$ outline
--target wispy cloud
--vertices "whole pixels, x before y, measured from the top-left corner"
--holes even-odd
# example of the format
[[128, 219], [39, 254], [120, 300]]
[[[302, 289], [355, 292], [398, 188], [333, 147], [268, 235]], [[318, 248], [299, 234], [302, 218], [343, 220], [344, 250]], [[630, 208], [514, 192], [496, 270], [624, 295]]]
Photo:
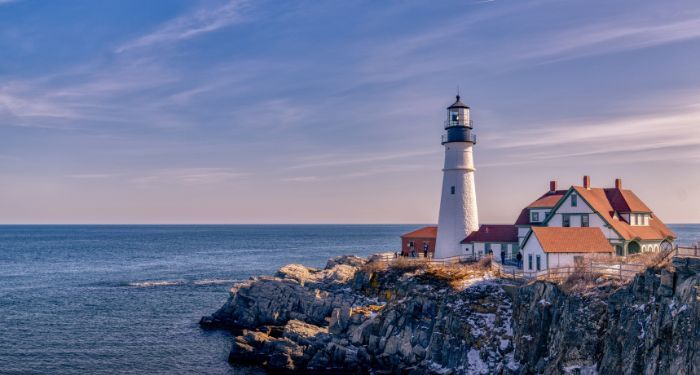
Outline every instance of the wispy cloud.
[[148, 34], [126, 43], [116, 48], [115, 53], [121, 53], [133, 49], [159, 44], [175, 42], [188, 39], [224, 28], [242, 20], [240, 12], [242, 3], [236, 0], [227, 2], [223, 5], [217, 7], [198, 9], [192, 13], [178, 17], [162, 25], [154, 31]]
[[[670, 155], [680, 160], [684, 156], [686, 162], [700, 162], [700, 153], [688, 151], [700, 150], [700, 133], [697, 129], [700, 122], [700, 107], [695, 100], [700, 97], [700, 94], [692, 95], [684, 92], [682, 96], [672, 96], [666, 99], [667, 108], [663, 108], [663, 103], [656, 102], [657, 110], [648, 114], [619, 116], [608, 120], [598, 121], [588, 120], [544, 125], [539, 127], [530, 127], [525, 130], [517, 130], [501, 135], [494, 135], [488, 138], [494, 148], [509, 150], [519, 155], [523, 161], [566, 158], [603, 157], [615, 162], [636, 161], [668, 160]], [[678, 103], [687, 103], [679, 107]]]
[[76, 114], [69, 109], [42, 96], [33, 96], [21, 89], [16, 90], [0, 87], [0, 116], [7, 115], [17, 118], [47, 117], [58, 118], [75, 118]]
[[655, 20], [651, 23], [648, 19], [624, 20], [618, 19], [581, 27], [574, 27], [568, 30], [559, 31], [547, 39], [533, 43], [527, 43], [528, 49], [514, 54], [515, 60], [540, 60], [546, 62], [552, 62], [610, 53], [646, 48], [700, 37], [700, 16], [691, 18], [668, 20]]
[[296, 176], [298, 177], [293, 177], [283, 178], [282, 181], [289, 182], [314, 182], [320, 180], [319, 176]]
[[195, 186], [221, 184], [243, 176], [245, 175], [227, 168], [209, 167], [203, 167], [199, 168], [175, 168], [158, 170], [153, 174], [137, 177], [131, 180], [138, 186], [145, 187], [155, 186], [176, 185]]
[[100, 180], [113, 178], [121, 176], [119, 175], [121, 174], [107, 173], [85, 173], [81, 174], [74, 174], [66, 175], [66, 177], [75, 179], [90, 180]]
[[432, 150], [430, 151], [402, 152], [379, 154], [371, 154], [361, 157], [346, 155], [333, 155], [335, 156], [326, 155], [321, 158], [314, 158], [317, 160], [308, 160], [289, 167], [291, 169], [320, 168], [318, 167], [331, 167], [355, 164], [365, 164], [370, 165], [378, 162], [416, 157], [439, 154], [441, 150]]

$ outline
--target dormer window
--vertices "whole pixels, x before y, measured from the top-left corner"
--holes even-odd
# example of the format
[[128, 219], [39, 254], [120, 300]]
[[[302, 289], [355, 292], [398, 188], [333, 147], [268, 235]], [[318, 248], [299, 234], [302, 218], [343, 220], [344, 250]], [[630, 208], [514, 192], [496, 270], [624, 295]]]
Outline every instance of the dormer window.
[[539, 217], [539, 213], [540, 212], [534, 211], [532, 212], [531, 213], [531, 221], [534, 222], [538, 222], [540, 221]]

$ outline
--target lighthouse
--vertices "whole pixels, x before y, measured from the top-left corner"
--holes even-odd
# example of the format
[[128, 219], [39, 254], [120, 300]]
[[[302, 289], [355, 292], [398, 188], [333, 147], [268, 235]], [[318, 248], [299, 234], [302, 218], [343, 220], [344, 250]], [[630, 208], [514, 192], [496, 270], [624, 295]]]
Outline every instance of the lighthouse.
[[445, 148], [444, 169], [436, 244], [434, 256], [439, 259], [462, 255], [461, 242], [473, 231], [478, 230], [478, 216], [474, 176], [473, 147], [476, 143], [476, 136], [472, 130], [472, 121], [470, 117], [470, 108], [462, 102], [458, 94], [454, 103], [447, 108], [447, 119], [445, 123], [445, 133], [442, 137], [442, 144]]

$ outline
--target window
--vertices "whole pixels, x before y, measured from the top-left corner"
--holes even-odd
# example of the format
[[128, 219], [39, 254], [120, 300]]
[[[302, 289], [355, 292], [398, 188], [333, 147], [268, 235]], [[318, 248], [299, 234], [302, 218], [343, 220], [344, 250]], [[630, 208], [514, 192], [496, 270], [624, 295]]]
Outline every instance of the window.
[[491, 244], [489, 243], [485, 243], [485, 250], [486, 254], [490, 254], [492, 252], [491, 248]]
[[582, 215], [581, 218], [581, 226], [584, 227], [589, 227], [589, 216], [587, 215]]
[[459, 121], [459, 113], [455, 111], [451, 111], [453, 112], [450, 112], [450, 120], [453, 126], [454, 125]]
[[576, 207], [577, 205], [577, 195], [573, 194], [571, 196], [571, 205], [572, 207]]
[[570, 216], [568, 215], [562, 215], [562, 226], [565, 227], [570, 227]]
[[414, 241], [409, 241], [408, 246], [409, 248], [413, 248], [414, 246]]
[[451, 186], [451, 194], [454, 195], [455, 193], [455, 186]]
[[528, 254], [528, 269], [531, 270], [532, 270], [532, 254]]
[[519, 251], [519, 245], [518, 243], [514, 243], [513, 245], [512, 243], [512, 251], [513, 257], [516, 257]]
[[537, 255], [536, 258], [536, 270], [539, 271], [541, 270], [541, 259], [540, 255]]
[[632, 222], [631, 224], [633, 225], [637, 225], [637, 215], [635, 214], [631, 214]]
[[532, 212], [531, 213], [531, 220], [532, 222], [536, 222], [539, 221], [539, 212], [534, 211]]

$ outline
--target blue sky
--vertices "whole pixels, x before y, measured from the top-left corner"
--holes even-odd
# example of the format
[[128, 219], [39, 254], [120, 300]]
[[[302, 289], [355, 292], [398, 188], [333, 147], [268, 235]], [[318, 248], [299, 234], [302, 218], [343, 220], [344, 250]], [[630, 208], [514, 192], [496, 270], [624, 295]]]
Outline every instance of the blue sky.
[[432, 223], [437, 219], [443, 150], [439, 140], [446, 109], [459, 86], [463, 99], [471, 106], [479, 141], [475, 148], [477, 191], [481, 223], [512, 223], [521, 208], [547, 189], [550, 178], [565, 186], [580, 184], [581, 176], [589, 173], [595, 186], [610, 186], [618, 176], [667, 222], [700, 222], [700, 6], [694, 1], [443, 1], [439, 2], [123, 1], [60, 1], [0, 0], [0, 223]]

